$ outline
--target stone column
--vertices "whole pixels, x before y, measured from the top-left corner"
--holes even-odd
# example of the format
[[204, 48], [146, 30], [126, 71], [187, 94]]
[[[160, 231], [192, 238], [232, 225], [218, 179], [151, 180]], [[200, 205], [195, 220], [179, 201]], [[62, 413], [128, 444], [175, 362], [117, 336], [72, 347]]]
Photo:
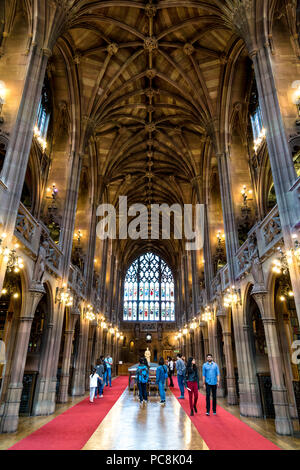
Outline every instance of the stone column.
[[[286, 251], [293, 248], [292, 232], [295, 225], [299, 224], [300, 220], [299, 192], [292, 189], [297, 177], [292, 158], [278, 99], [276, 86], [272, 64], [273, 60], [272, 54], [268, 40], [264, 44], [258, 48], [253, 49], [250, 54], [254, 65], [255, 75], [259, 96], [259, 101], [263, 119], [263, 123], [267, 132], [266, 137], [270, 162], [283, 234]], [[300, 275], [298, 266], [295, 260], [289, 267], [294, 296], [299, 321], [300, 323]]]
[[236, 382], [235, 378], [233, 358], [232, 343], [231, 333], [224, 331], [223, 334], [224, 345], [224, 349], [226, 364], [227, 378], [226, 376], [227, 384], [227, 401], [229, 405], [234, 405], [238, 404], [238, 399], [236, 391]]
[[88, 321], [86, 321], [87, 324], [81, 323], [80, 328], [79, 342], [78, 347], [78, 351], [75, 366], [73, 380], [73, 386], [71, 392], [71, 396], [82, 396], [85, 392], [85, 387], [86, 367], [87, 349], [88, 343]]
[[58, 397], [57, 402], [60, 403], [66, 403], [68, 400], [68, 393], [69, 379], [71, 352], [73, 337], [74, 333], [74, 329], [70, 330], [66, 330], [63, 334], [65, 334], [65, 341], [64, 345], [63, 358], [60, 381]]
[[237, 360], [239, 379], [240, 411], [241, 415], [245, 416], [260, 417], [262, 416], [261, 403], [258, 382], [254, 366], [254, 360], [252, 352], [250, 348], [250, 343], [249, 326], [243, 323], [243, 313], [240, 304], [232, 304], [232, 310]]
[[[42, 49], [41, 45], [36, 44], [32, 49], [28, 65], [22, 97], [13, 131], [10, 136], [9, 142], [2, 171], [2, 179], [3, 185], [0, 185], [2, 231], [7, 233], [6, 243], [9, 244], [13, 235], [20, 202], [33, 136], [33, 131], [46, 70], [48, 59], [52, 52], [47, 49]], [[1, 257], [0, 262], [0, 291], [2, 288], [6, 270], [6, 265]]]
[[10, 381], [6, 393], [3, 415], [2, 416], [0, 426], [0, 432], [4, 433], [9, 432], [14, 432], [18, 429], [19, 411], [23, 386], [23, 379], [25, 366], [32, 323], [36, 309], [36, 308], [44, 293], [40, 291], [29, 291], [24, 294], [24, 309], [20, 317], [17, 335], [15, 343], [15, 347], [13, 352], [12, 361], [13, 366], [11, 372]]
[[199, 327], [198, 327], [194, 329], [194, 341], [195, 357], [197, 364], [200, 365], [200, 349], [199, 338], [200, 332]]
[[225, 395], [224, 384], [224, 379], [223, 372], [221, 366], [221, 360], [218, 341], [217, 328], [217, 324], [216, 320], [212, 326], [212, 334], [214, 361], [218, 364], [220, 371], [220, 385], [218, 388], [217, 392], [217, 396], [222, 397], [226, 396]]
[[41, 367], [38, 379], [37, 388], [37, 398], [35, 404], [34, 403], [33, 415], [47, 415], [51, 413], [53, 408], [53, 401], [55, 404], [55, 389], [53, 395], [51, 388], [51, 368], [49, 362], [53, 356], [53, 345], [54, 341], [53, 334], [53, 323], [49, 322], [47, 325], [47, 331], [45, 344], [43, 350], [43, 355]]
[[282, 359], [280, 351], [276, 326], [276, 320], [273, 309], [268, 308], [267, 295], [259, 293], [261, 294], [252, 294], [258, 306], [259, 306], [264, 326], [267, 348], [272, 384], [273, 402], [275, 410], [275, 425], [277, 433], [283, 435], [293, 435], [293, 427], [289, 409], [288, 397], [284, 379]]
[[229, 164], [229, 155], [225, 152], [217, 155], [219, 175], [221, 197], [225, 234], [226, 250], [230, 281], [233, 285], [235, 278], [235, 255], [239, 247], [238, 237], [231, 191], [231, 182]]

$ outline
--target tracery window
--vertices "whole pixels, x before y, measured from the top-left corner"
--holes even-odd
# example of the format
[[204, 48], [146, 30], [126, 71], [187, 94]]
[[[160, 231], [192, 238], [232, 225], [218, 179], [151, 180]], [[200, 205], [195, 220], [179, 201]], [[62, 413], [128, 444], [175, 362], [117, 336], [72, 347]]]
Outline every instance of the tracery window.
[[254, 141], [256, 141], [261, 136], [263, 129], [263, 125], [261, 111], [259, 106], [257, 106], [255, 110], [251, 116], [250, 115], [253, 134]]
[[39, 132], [41, 138], [46, 139], [47, 135], [50, 118], [50, 100], [48, 90], [46, 86], [44, 84], [42, 92], [38, 109], [36, 124], [35, 125]]
[[124, 289], [124, 300], [123, 321], [175, 321], [175, 310], [174, 279], [172, 273], [168, 265], [158, 256], [151, 252], [149, 252], [136, 259], [126, 273]]

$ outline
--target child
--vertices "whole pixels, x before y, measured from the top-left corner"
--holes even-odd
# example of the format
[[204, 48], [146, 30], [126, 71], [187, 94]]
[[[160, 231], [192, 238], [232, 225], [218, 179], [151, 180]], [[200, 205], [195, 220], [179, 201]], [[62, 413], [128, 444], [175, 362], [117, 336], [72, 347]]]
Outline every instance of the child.
[[148, 402], [147, 389], [147, 385], [149, 377], [149, 368], [145, 365], [144, 360], [146, 358], [140, 358], [140, 363], [137, 369], [136, 374], [136, 382], [138, 386], [139, 390], [139, 393], [140, 403], [142, 406], [143, 402], [147, 403]]
[[160, 402], [161, 405], [165, 405], [166, 398], [165, 389], [165, 383], [168, 376], [168, 371], [167, 367], [164, 363], [164, 359], [161, 357], [159, 361], [159, 366], [156, 371], [156, 384], [158, 384], [161, 401]]
[[93, 368], [90, 377], [90, 402], [93, 403], [94, 398], [96, 389], [98, 384], [98, 380], [99, 378], [102, 382], [103, 380], [96, 372], [96, 368]]

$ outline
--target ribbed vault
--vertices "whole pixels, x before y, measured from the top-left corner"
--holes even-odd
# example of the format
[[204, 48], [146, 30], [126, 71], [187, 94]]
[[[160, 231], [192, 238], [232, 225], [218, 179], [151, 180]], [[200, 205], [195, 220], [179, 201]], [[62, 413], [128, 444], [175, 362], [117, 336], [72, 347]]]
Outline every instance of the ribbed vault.
[[[98, 178], [105, 184], [100, 192], [100, 200], [117, 204], [119, 195], [128, 195], [128, 204], [139, 203], [149, 205], [153, 203], [182, 204], [195, 202], [196, 194], [190, 182], [199, 175], [204, 179], [204, 157], [208, 134], [214, 138], [218, 130], [218, 119], [222, 98], [223, 80], [227, 62], [239, 39], [229, 26], [224, 15], [224, 2], [180, 1], [113, 1], [91, 2], [83, 1], [75, 2], [74, 7], [76, 14], [71, 15], [66, 30], [57, 42], [56, 51], [72, 57], [80, 85], [81, 115], [82, 126], [87, 135], [93, 139], [93, 150], [96, 154]], [[178, 241], [163, 242], [165, 251], [179, 251]], [[140, 244], [128, 242], [130, 246], [123, 244], [130, 252]]]

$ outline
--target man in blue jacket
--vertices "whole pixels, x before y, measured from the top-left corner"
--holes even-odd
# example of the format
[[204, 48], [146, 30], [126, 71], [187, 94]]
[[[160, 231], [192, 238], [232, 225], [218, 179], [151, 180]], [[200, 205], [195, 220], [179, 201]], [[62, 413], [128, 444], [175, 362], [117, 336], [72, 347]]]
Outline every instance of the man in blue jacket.
[[176, 368], [177, 372], [177, 379], [179, 388], [181, 393], [180, 397], [177, 398], [181, 399], [184, 399], [184, 394], [185, 376], [186, 366], [183, 360], [182, 361], [182, 356], [181, 354], [177, 354]]
[[211, 392], [213, 397], [213, 414], [216, 415], [217, 397], [216, 398], [217, 392], [217, 388], [220, 384], [220, 373], [218, 365], [214, 362], [212, 354], [207, 354], [207, 362], [203, 366], [203, 386], [206, 386], [206, 408], [207, 410], [206, 415], [209, 416], [210, 414], [210, 398]]

